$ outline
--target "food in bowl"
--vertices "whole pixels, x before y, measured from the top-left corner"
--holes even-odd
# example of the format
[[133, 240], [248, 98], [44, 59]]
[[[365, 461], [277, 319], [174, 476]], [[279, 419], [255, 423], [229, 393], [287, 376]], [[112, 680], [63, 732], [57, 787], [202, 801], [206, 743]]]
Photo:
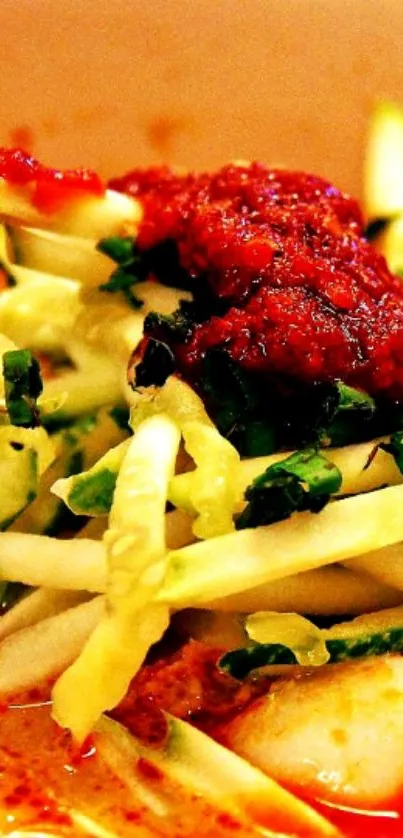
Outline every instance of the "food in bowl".
[[[400, 747], [403, 694], [402, 505], [403, 294], [400, 280], [368, 238], [376, 232], [385, 237], [400, 219], [381, 202], [368, 231], [357, 202], [319, 177], [240, 162], [210, 174], [186, 174], [163, 168], [132, 172], [105, 185], [93, 172], [50, 170], [20, 150], [3, 150], [0, 157], [1, 277], [0, 324], [3, 371], [1, 401], [0, 567], [4, 613], [0, 621], [0, 691], [4, 702], [0, 740], [4, 835], [193, 835], [331, 836], [400, 835], [403, 766]], [[396, 113], [381, 111], [376, 123], [378, 145], [389, 130]], [[387, 148], [371, 164], [379, 183]]]

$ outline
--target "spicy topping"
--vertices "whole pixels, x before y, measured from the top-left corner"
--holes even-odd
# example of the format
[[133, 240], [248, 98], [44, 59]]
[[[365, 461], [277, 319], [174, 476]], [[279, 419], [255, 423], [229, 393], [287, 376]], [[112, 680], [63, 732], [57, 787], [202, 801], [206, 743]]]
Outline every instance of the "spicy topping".
[[[264, 378], [263, 383], [283, 387], [284, 378], [309, 384], [342, 380], [367, 392], [403, 399], [403, 290], [400, 280], [390, 273], [384, 260], [363, 237], [363, 222], [358, 203], [322, 179], [307, 174], [273, 170], [256, 163], [226, 166], [214, 175], [177, 175], [165, 168], [133, 173], [111, 182], [112, 187], [138, 197], [145, 211], [137, 243], [140, 250], [147, 251], [167, 240], [176, 243], [178, 272], [187, 270], [196, 301], [185, 329], [166, 328], [166, 322], [149, 317], [145, 325], [146, 337], [164, 341], [174, 353], [177, 371], [193, 384], [199, 383], [202, 363], [209, 349], [222, 348], [241, 369]], [[175, 285], [175, 265], [169, 265], [171, 283]]]

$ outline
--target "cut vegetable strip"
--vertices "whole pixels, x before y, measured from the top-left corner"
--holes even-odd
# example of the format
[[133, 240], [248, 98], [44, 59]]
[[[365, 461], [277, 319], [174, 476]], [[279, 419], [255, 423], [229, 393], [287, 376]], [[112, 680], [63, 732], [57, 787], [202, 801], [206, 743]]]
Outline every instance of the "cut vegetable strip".
[[[113, 708], [123, 697], [133, 676], [141, 665], [150, 646], [160, 638], [169, 623], [169, 610], [166, 605], [154, 603], [154, 598], [163, 581], [165, 570], [165, 509], [168, 486], [174, 470], [180, 437], [177, 425], [165, 416], [154, 416], [141, 424], [131, 442], [118, 476], [110, 520], [110, 528], [105, 535], [108, 557], [108, 583], [107, 592], [109, 611], [89, 640], [78, 660], [58, 681], [54, 690], [54, 711], [56, 720], [63, 726], [69, 727], [78, 740], [84, 739], [104, 710]], [[83, 693], [87, 696], [85, 704], [80, 700]]]
[[[399, 470], [393, 458], [379, 447], [380, 442], [386, 442], [390, 437], [383, 437], [369, 442], [365, 442], [358, 445], [347, 445], [342, 448], [326, 448], [324, 452], [326, 456], [340, 471], [343, 479], [340, 488], [336, 494], [341, 495], [354, 495], [363, 492], [369, 492], [382, 486], [394, 486], [403, 482], [403, 476]], [[238, 479], [237, 512], [244, 506], [243, 496], [246, 489], [252, 482], [271, 466], [291, 456], [292, 452], [283, 452], [276, 454], [272, 454], [268, 457], [255, 457], [251, 459], [241, 460], [238, 467]], [[188, 473], [176, 475], [171, 483], [169, 495], [172, 502], [177, 506], [190, 509], [189, 504], [189, 499], [191, 495], [191, 484], [193, 480], [193, 471]]]
[[[382, 486], [394, 486], [403, 482], [403, 477], [393, 458], [377, 446], [382, 442], [388, 441], [390, 437], [382, 437], [370, 442], [365, 442], [358, 445], [347, 445], [342, 448], [327, 448], [324, 452], [328, 458], [340, 470], [343, 480], [337, 495], [354, 495], [363, 492], [369, 492]], [[242, 509], [245, 503], [243, 496], [247, 487], [268, 468], [291, 456], [291, 452], [284, 452], [277, 454], [272, 454], [268, 457], [257, 457], [241, 461], [238, 469], [239, 481], [236, 510], [238, 512]], [[193, 478], [193, 472], [175, 475], [170, 487], [169, 496], [172, 503], [191, 512], [192, 508], [190, 501]]]
[[[397, 485], [403, 482], [403, 476], [397, 466], [393, 457], [378, 447], [379, 443], [388, 441], [390, 437], [382, 437], [374, 441], [337, 448], [329, 448], [324, 451], [327, 458], [338, 468], [342, 475], [342, 483], [337, 495], [357, 494], [370, 491], [388, 485]], [[245, 502], [243, 498], [246, 488], [258, 477], [270, 467], [291, 456], [292, 452], [283, 452], [268, 456], [242, 460], [238, 467], [238, 487], [236, 509], [238, 513], [243, 507]], [[191, 497], [194, 472], [174, 476], [171, 483], [169, 495], [171, 502], [180, 507], [192, 511]]]
[[228, 595], [253, 588], [263, 583], [350, 558], [403, 540], [403, 517], [401, 513], [403, 498], [403, 487], [397, 486], [339, 501], [328, 506], [320, 513], [297, 513], [291, 520], [252, 530], [245, 530], [189, 546], [170, 554], [165, 586], [158, 596], [158, 600], [174, 605], [204, 603], [217, 599], [225, 589]]
[[19, 601], [7, 612], [0, 619], [0, 641], [4, 640], [9, 635], [54, 616], [88, 599], [89, 594], [78, 591], [66, 591], [47, 588], [39, 588]]
[[211, 801], [227, 812], [246, 820], [257, 828], [257, 834], [266, 835], [269, 828], [281, 833], [290, 832], [299, 835], [333, 836], [338, 834], [337, 830], [319, 814], [250, 764], [187, 723], [167, 715], [167, 736], [163, 746], [150, 748], [140, 744], [118, 723], [106, 718], [102, 719], [97, 728], [96, 743], [107, 762], [111, 742], [129, 766], [133, 765], [142, 758], [170, 778], [181, 784], [184, 788]]
[[388, 585], [403, 592], [403, 543], [397, 543], [384, 548], [368, 553], [345, 562], [346, 567], [364, 574], [367, 574], [375, 579], [380, 583]]
[[17, 264], [48, 274], [55, 274], [82, 282], [83, 284], [96, 287], [106, 281], [114, 269], [114, 263], [105, 255], [99, 252], [96, 248], [97, 241], [77, 236], [62, 235], [48, 230], [26, 227], [10, 227], [9, 231], [14, 251], [14, 259]]
[[16, 518], [36, 497], [38, 488], [37, 453], [34, 448], [24, 447], [15, 449], [12, 444], [0, 438], [1, 479], [0, 490], [0, 531], [6, 530]]
[[119, 404], [123, 402], [122, 385], [118, 375], [115, 363], [105, 355], [98, 353], [81, 368], [75, 371], [65, 373], [57, 378], [51, 379], [45, 382], [44, 395], [45, 399], [56, 399], [65, 396], [61, 409], [57, 412], [57, 417], [76, 417], [84, 413], [88, 413], [107, 405]]
[[0, 530], [7, 529], [21, 512], [34, 500], [37, 494], [39, 477], [52, 461], [54, 457], [54, 447], [44, 428], [22, 428], [8, 425], [0, 428], [0, 457], [2, 466], [0, 488]]
[[316, 626], [304, 617], [295, 613], [258, 612], [245, 617], [245, 628], [248, 636], [254, 643], [267, 645], [277, 643], [287, 647], [292, 653], [298, 664], [305, 666], [319, 666], [325, 664], [329, 659], [330, 655], [326, 645], [323, 632]]
[[33, 278], [27, 283], [20, 283], [0, 294], [0, 329], [12, 340], [20, 346], [43, 351], [51, 351], [62, 346], [72, 327], [79, 310], [79, 286], [71, 281], [40, 275]]
[[190, 421], [182, 424], [182, 431], [185, 442], [186, 449], [193, 458], [196, 464], [191, 490], [190, 501], [192, 507], [198, 512], [198, 517], [193, 526], [193, 532], [197, 537], [205, 539], [231, 532], [234, 527], [233, 516], [236, 494], [236, 472], [239, 460], [239, 455], [230, 443], [219, 434], [216, 428], [203, 423]]
[[102, 543], [88, 539], [56, 540], [46, 536], [8, 532], [0, 534], [0, 577], [5, 580], [22, 582], [27, 585], [74, 590], [85, 590], [95, 592], [106, 590], [106, 564], [105, 551]]
[[0, 646], [0, 695], [6, 696], [42, 683], [46, 680], [57, 675], [77, 657], [83, 645], [103, 614], [104, 606], [104, 597], [98, 597], [88, 602], [84, 603], [40, 622], [35, 625], [11, 635]]
[[[249, 613], [262, 610], [279, 611], [292, 611], [312, 615], [353, 615], [398, 605], [402, 595], [391, 587], [381, 584], [364, 573], [352, 572], [340, 567], [328, 566], [300, 573], [266, 583], [257, 587], [226, 596], [209, 603], [209, 608], [219, 611]], [[401, 580], [403, 589], [403, 561], [402, 563]], [[385, 548], [385, 551], [393, 548]]]
[[38, 466], [38, 473], [43, 474], [53, 461], [55, 457], [55, 447], [54, 442], [43, 427], [28, 428], [24, 428], [7, 425], [0, 428], [0, 437], [2, 444], [9, 444], [16, 450], [21, 450], [25, 447], [36, 451]]
[[128, 196], [108, 189], [102, 194], [95, 195], [79, 192], [73, 197], [63, 201], [63, 185], [60, 186], [62, 199], [54, 212], [41, 212], [32, 202], [32, 190], [8, 182], [4, 178], [0, 178], [0, 217], [11, 222], [31, 227], [41, 227], [61, 233], [97, 240], [107, 236], [136, 235], [143, 211], [139, 202]]
[[196, 463], [196, 468], [192, 473], [190, 493], [186, 510], [193, 509], [197, 517], [193, 527], [193, 533], [200, 538], [210, 538], [230, 531], [234, 528], [233, 515], [236, 500], [237, 486], [236, 481], [239, 456], [236, 450], [219, 432], [208, 416], [202, 401], [188, 384], [171, 375], [162, 388], [150, 388], [142, 393], [134, 403], [131, 414], [131, 419], [134, 429], [147, 416], [161, 413], [165, 413], [175, 421], [183, 434], [186, 450]]
[[310, 666], [321, 666], [328, 661], [334, 663], [362, 657], [378, 656], [383, 654], [403, 651], [403, 606], [360, 616], [351, 621], [337, 624], [327, 630], [321, 630], [298, 615], [291, 614], [283, 615], [266, 614], [262, 612], [248, 617], [246, 621], [246, 631], [254, 643], [248, 647], [228, 652], [221, 658], [220, 668], [236, 678], [243, 678], [256, 668], [298, 663]]
[[[378, 447], [381, 442], [385, 442], [390, 437], [383, 437], [373, 441], [336, 448], [325, 449], [325, 455], [338, 468], [342, 475], [342, 485], [336, 494], [343, 495], [356, 494], [371, 491], [379, 487], [387, 485], [396, 485], [403, 482], [403, 477], [395, 463], [394, 458]], [[242, 461], [240, 465], [240, 496], [249, 484], [270, 465], [278, 462], [288, 456], [287, 453], [279, 454]]]

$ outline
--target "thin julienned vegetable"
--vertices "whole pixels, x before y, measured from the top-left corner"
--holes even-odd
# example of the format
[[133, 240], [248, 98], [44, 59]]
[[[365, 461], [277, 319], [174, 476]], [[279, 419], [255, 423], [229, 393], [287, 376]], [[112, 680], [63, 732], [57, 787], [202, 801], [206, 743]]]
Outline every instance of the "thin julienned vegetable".
[[[165, 572], [165, 526], [164, 515], [168, 486], [174, 469], [179, 443], [179, 432], [173, 421], [158, 415], [147, 419], [137, 430], [126, 453], [118, 479], [110, 519], [110, 526], [104, 537], [108, 560], [107, 615], [94, 631], [79, 658], [60, 678], [53, 692], [55, 717], [62, 726], [69, 726], [79, 741], [83, 741], [103, 711], [113, 708], [124, 696], [131, 680], [141, 665], [150, 646], [161, 638], [169, 622], [169, 609], [155, 601], [155, 596], [162, 584]], [[84, 706], [81, 695], [90, 693]]]

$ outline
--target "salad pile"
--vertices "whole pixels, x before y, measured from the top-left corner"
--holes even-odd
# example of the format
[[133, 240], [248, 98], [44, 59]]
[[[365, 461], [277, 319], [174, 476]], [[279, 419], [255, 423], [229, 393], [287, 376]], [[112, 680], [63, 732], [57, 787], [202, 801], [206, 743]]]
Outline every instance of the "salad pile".
[[[266, 794], [274, 828], [279, 812], [289, 811], [295, 834], [336, 835], [330, 823], [251, 765], [183, 721], [170, 717], [166, 750], [151, 753], [106, 715], [126, 697], [132, 680], [179, 620], [188, 637], [220, 648], [215, 667], [240, 682], [372, 656], [403, 651], [403, 287], [398, 274], [403, 268], [403, 116], [386, 104], [375, 115], [368, 160], [368, 227], [356, 202], [320, 178], [243, 163], [225, 167], [213, 175], [179, 174], [164, 168], [129, 173], [105, 186], [93, 172], [50, 170], [20, 150], [0, 151], [0, 464], [0, 572], [3, 615], [0, 620], [0, 693], [7, 697], [51, 680], [54, 719], [81, 744], [95, 730], [100, 750], [110, 740], [121, 755], [142, 754], [190, 788], [214, 798], [214, 764], [221, 765], [219, 783], [238, 812], [244, 791], [243, 815], [266, 834], [250, 798]], [[194, 762], [196, 751], [203, 753], [204, 772]]]

